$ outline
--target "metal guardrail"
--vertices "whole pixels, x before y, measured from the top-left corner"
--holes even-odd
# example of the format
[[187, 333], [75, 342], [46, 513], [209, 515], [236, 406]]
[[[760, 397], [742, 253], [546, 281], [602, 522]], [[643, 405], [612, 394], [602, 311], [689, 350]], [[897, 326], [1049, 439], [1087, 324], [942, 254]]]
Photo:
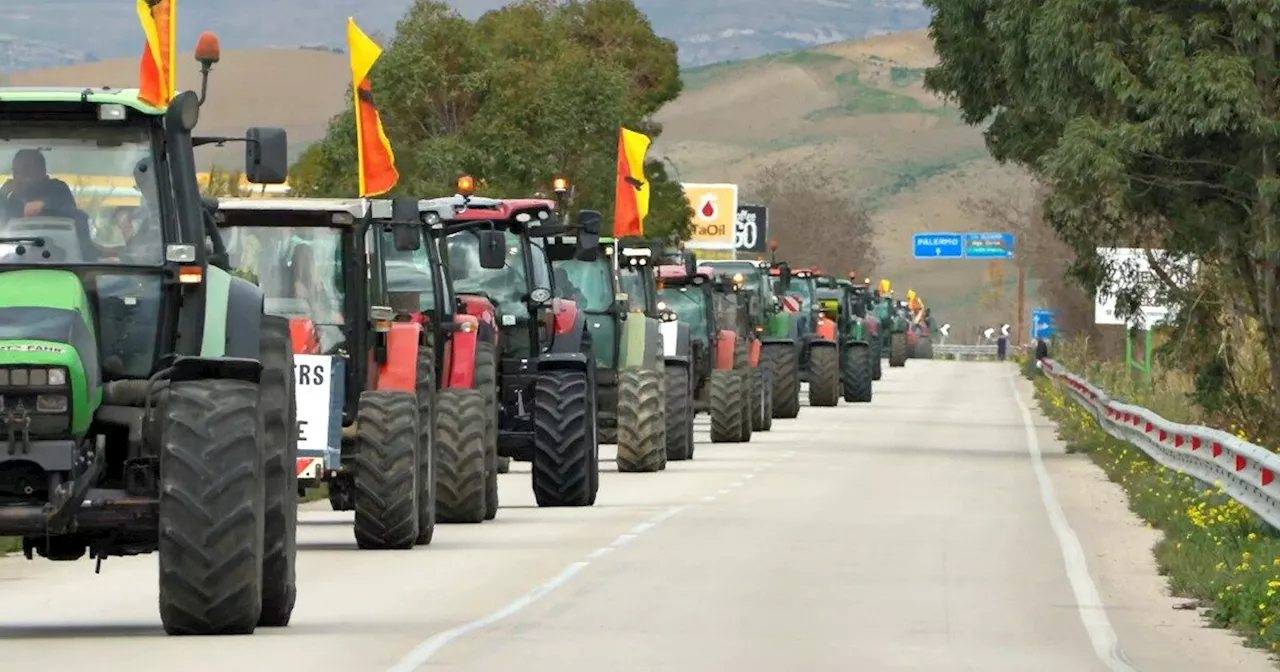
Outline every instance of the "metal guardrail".
[[1271, 451], [1243, 440], [1227, 432], [1209, 427], [1180, 424], [1166, 419], [1148, 409], [1113, 400], [1107, 393], [1052, 359], [1040, 361], [1040, 370], [1064, 388], [1073, 399], [1092, 414], [1106, 433], [1140, 449], [1158, 463], [1205, 483], [1219, 486], [1228, 495], [1251, 510], [1273, 527], [1280, 529], [1280, 456]]
[[997, 358], [997, 346], [993, 344], [967, 345], [955, 344], [936, 344], [932, 345], [934, 358], [950, 358], [955, 360], [993, 358]]

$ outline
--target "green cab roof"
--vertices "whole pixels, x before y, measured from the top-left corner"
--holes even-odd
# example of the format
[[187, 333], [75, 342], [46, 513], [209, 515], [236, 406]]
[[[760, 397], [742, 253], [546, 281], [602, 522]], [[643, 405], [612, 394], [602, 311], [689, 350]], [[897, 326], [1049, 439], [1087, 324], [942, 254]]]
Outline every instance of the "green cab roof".
[[119, 104], [145, 114], [157, 115], [163, 113], [165, 109], [152, 106], [139, 100], [138, 89], [115, 89], [107, 87], [91, 88], [61, 87], [0, 87], [0, 102], [84, 102], [96, 104]]

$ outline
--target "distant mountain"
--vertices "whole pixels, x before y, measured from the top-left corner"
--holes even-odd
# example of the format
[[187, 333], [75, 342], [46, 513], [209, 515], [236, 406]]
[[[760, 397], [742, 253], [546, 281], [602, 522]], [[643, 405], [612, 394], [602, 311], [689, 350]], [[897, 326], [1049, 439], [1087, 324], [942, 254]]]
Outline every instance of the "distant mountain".
[[[637, 4], [650, 18], [659, 34], [678, 41], [684, 66], [702, 65], [924, 27], [931, 16], [918, 0], [637, 0]], [[202, 30], [217, 31], [226, 49], [308, 46], [342, 47], [345, 43], [345, 18], [354, 15], [366, 30], [392, 34], [398, 19], [412, 4], [412, 0], [191, 0], [180, 3], [179, 40], [189, 50]], [[0, 11], [0, 74], [139, 54], [142, 38], [132, 4], [126, 0], [3, 0]], [[502, 0], [453, 0], [452, 4], [471, 18], [507, 3]]]

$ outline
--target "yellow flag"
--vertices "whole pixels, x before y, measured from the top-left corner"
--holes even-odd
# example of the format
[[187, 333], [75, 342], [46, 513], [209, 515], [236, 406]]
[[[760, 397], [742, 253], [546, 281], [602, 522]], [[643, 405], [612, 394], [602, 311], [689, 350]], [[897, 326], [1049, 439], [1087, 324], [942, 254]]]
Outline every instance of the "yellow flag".
[[892, 289], [891, 282], [887, 279], [882, 279], [879, 284], [879, 292], [882, 294], [888, 294]]

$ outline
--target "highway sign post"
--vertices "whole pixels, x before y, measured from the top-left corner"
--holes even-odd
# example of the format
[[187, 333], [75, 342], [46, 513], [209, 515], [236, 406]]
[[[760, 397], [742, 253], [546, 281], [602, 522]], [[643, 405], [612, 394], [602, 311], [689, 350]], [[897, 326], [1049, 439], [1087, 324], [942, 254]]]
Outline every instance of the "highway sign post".
[[1056, 334], [1056, 311], [1051, 309], [1041, 308], [1034, 310], [1032, 314], [1032, 339], [1052, 339]]
[[964, 257], [964, 246], [962, 233], [918, 233], [913, 236], [914, 259], [960, 259]]

